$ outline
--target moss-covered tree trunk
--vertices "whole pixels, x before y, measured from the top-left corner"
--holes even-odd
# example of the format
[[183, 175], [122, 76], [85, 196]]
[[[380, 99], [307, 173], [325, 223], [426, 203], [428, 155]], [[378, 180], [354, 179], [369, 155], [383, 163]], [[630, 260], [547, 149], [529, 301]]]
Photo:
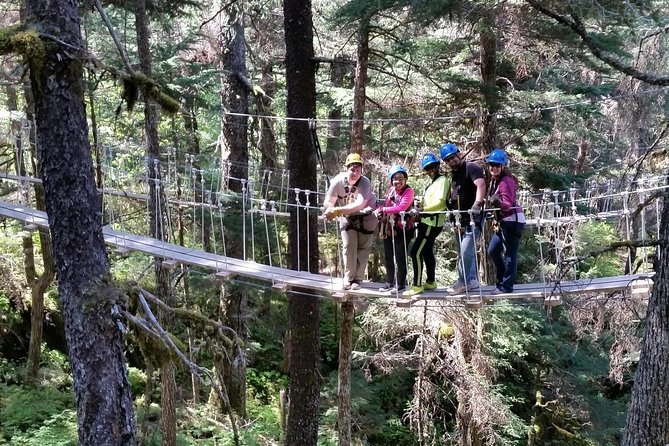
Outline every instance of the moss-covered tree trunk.
[[669, 201], [665, 197], [660, 230], [660, 239], [666, 241], [659, 249], [655, 278], [645, 323], [645, 330], [640, 359], [635, 375], [633, 391], [621, 446], [664, 446], [669, 444], [669, 406], [666, 399], [669, 394], [669, 336], [669, 256], [666, 242], [669, 238]]
[[120, 291], [112, 282], [109, 273], [109, 264], [102, 233], [99, 198], [96, 189], [84, 102], [83, 63], [79, 52], [72, 50], [83, 46], [76, 2], [60, 0], [27, 0], [25, 4], [27, 25], [39, 28], [41, 33], [55, 36], [58, 42], [67, 42], [68, 48], [52, 39], [41, 40], [44, 53], [29, 60], [31, 85], [34, 94], [38, 152], [41, 163], [40, 174], [44, 184], [45, 200], [52, 239], [60, 299], [62, 304], [77, 410], [79, 444], [86, 446], [135, 445], [135, 420], [120, 331], [112, 312], [122, 298]]
[[[305, 119], [315, 118], [315, 72], [311, 4], [311, 0], [284, 0], [284, 22], [286, 49], [287, 111], [289, 119], [287, 125], [288, 166], [290, 173], [290, 188], [316, 190], [316, 157], [312, 148], [309, 126]], [[319, 299], [310, 290], [296, 289], [288, 292], [288, 307], [290, 332], [289, 391], [289, 409], [286, 438], [286, 446], [305, 446], [316, 445], [318, 434], [320, 379], [319, 367], [320, 345], [319, 322]], [[289, 268], [296, 270], [309, 270], [317, 272], [318, 252], [316, 215], [302, 208], [292, 207], [289, 226]], [[295, 202], [297, 197], [291, 196], [291, 202]], [[303, 194], [300, 202], [306, 202]], [[294, 120], [289, 118], [302, 118], [302, 120]]]

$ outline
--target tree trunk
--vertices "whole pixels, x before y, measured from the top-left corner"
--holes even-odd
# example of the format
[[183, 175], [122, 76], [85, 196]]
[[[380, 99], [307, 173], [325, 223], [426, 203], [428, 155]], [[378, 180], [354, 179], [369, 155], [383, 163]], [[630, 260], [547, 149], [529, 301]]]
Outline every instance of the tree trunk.
[[369, 18], [366, 17], [361, 19], [358, 31], [357, 56], [353, 104], [353, 118], [351, 130], [351, 144], [350, 153], [362, 153], [364, 138], [364, 119], [366, 107], [366, 86], [368, 74], [369, 46]]
[[[286, 48], [287, 112], [289, 119], [287, 125], [288, 167], [290, 172], [291, 188], [316, 190], [316, 158], [312, 148], [308, 123], [302, 120], [298, 121], [289, 118], [315, 118], [315, 74], [311, 0], [284, 0], [284, 24]], [[288, 292], [288, 307], [290, 332], [289, 391], [289, 407], [286, 446], [307, 446], [316, 445], [318, 435], [320, 378], [319, 369], [320, 342], [319, 325], [320, 318], [318, 298], [308, 297], [300, 293], [312, 294], [309, 290], [297, 289]], [[317, 272], [318, 252], [316, 215], [301, 208], [292, 207], [289, 228], [289, 265], [291, 269]], [[303, 195], [301, 201], [306, 202]], [[290, 201], [295, 202], [296, 196]]]
[[[43, 40], [44, 56], [29, 61], [31, 84], [35, 102], [38, 155], [41, 163], [40, 176], [43, 180], [46, 206], [50, 228], [72, 373], [77, 410], [79, 444], [86, 446], [135, 445], [135, 425], [132, 400], [119, 327], [112, 316], [113, 310], [124, 297], [109, 275], [109, 265], [102, 233], [99, 198], [96, 191], [84, 102], [83, 65], [81, 60], [72, 58], [71, 47], [65, 48], [51, 40]], [[26, 23], [32, 24], [74, 47], [83, 47], [76, 2], [57, 0], [26, 0]]]
[[354, 316], [354, 306], [352, 301], [346, 301], [341, 304], [341, 318], [339, 348], [338, 387], [338, 424], [339, 446], [350, 446], [351, 442], [351, 368], [352, 346], [352, 331]]
[[[342, 318], [340, 329], [340, 343], [338, 377], [338, 424], [339, 444], [343, 446], [349, 446], [351, 442], [351, 364], [352, 330], [354, 310], [352, 302], [345, 302], [341, 304]], [[366, 93], [367, 71], [369, 55], [369, 18], [362, 18], [359, 26], [358, 35], [357, 60], [354, 92], [353, 119], [351, 130], [351, 152], [361, 153], [364, 140], [364, 121], [366, 105]]]
[[221, 298], [223, 318], [222, 324], [236, 331], [238, 339], [224, 357], [221, 373], [227, 388], [230, 406], [242, 420], [246, 417], [246, 356], [243, 346], [247, 344], [248, 336], [247, 320], [248, 316], [248, 302], [246, 293], [238, 287], [223, 287], [221, 291]]
[[[241, 78], [247, 78], [246, 55], [246, 44], [243, 12], [239, 4], [233, 4], [227, 9], [228, 17], [227, 29], [221, 30], [221, 63], [222, 71], [230, 74], [222, 74], [221, 106], [224, 143], [229, 153], [230, 169], [230, 189], [239, 192], [242, 188], [242, 183], [237, 179], [246, 179], [248, 175], [248, 116], [248, 91]], [[230, 406], [241, 418], [245, 417], [246, 401], [246, 360], [244, 352], [239, 344], [235, 344], [231, 353], [225, 356], [220, 374], [224, 378], [227, 389]], [[246, 296], [243, 291], [235, 287], [226, 287], [221, 292], [224, 324], [235, 329], [243, 346], [247, 338], [246, 320], [248, 311]], [[225, 111], [242, 115], [227, 115]]]
[[[270, 169], [276, 168], [278, 164], [277, 153], [277, 143], [272, 119], [264, 118], [260, 122], [259, 137], [259, 141], [258, 145], [262, 155], [261, 165]], [[273, 97], [276, 91], [276, 84], [273, 75], [273, 64], [269, 62], [262, 67], [261, 87], [267, 97], [261, 95], [256, 96], [258, 114], [262, 116], [270, 116], [274, 114], [269, 98]]]
[[[345, 145], [342, 136], [342, 107], [334, 103], [332, 107], [328, 112], [328, 116], [326, 148], [324, 155], [324, 171], [329, 174], [336, 174], [338, 171], [337, 155], [344, 149]], [[331, 65], [330, 80], [333, 86], [339, 88], [352, 88], [351, 82], [353, 70], [353, 64], [349, 57], [342, 55], [337, 55], [334, 61]]]
[[[653, 288], [648, 307], [648, 311], [645, 322], [645, 330], [639, 363], [635, 375], [634, 385], [621, 446], [664, 446], [669, 444], [669, 406], [666, 402], [666, 397], [669, 393], [669, 335], [669, 258], [665, 244], [658, 249]], [[659, 238], [665, 241], [669, 239], [669, 202], [665, 197]]]
[[[165, 198], [159, 161], [160, 157], [158, 130], [159, 117], [157, 104], [150, 98], [148, 92], [144, 91], [143, 96], [145, 105], [144, 114], [144, 127], [147, 158], [147, 171], [149, 179], [149, 198], [150, 232], [154, 239], [169, 241], [170, 235], [167, 231], [166, 220], [165, 216], [168, 204]], [[175, 369], [172, 358], [165, 358], [161, 364], [161, 420], [162, 442], [163, 446], [176, 446], [176, 392]], [[141, 70], [147, 76], [152, 76], [152, 64], [151, 60], [149, 18], [147, 14], [145, 0], [138, 0], [135, 5], [136, 9], [136, 24], [138, 52]], [[174, 306], [170, 281], [169, 269], [164, 266], [161, 258], [155, 258], [154, 263], [154, 270], [158, 296], [168, 305]], [[160, 310], [158, 316], [162, 327], [169, 332], [173, 324], [171, 316]]]
[[478, 151], [476, 155], [481, 156], [488, 153], [495, 147], [499, 146], [498, 133], [498, 126], [496, 113], [499, 107], [498, 102], [498, 95], [496, 83], [497, 49], [497, 39], [495, 23], [495, 13], [492, 9], [482, 21], [479, 35], [480, 51], [480, 68], [482, 83], [482, 91], [484, 102], [481, 113], [479, 127], [480, 125], [481, 138], [477, 147]]
[[[48, 229], [40, 228], [39, 233], [44, 269], [43, 273], [38, 276], [35, 268], [33, 239], [30, 233], [23, 237], [24, 263], [24, 268], [26, 275], [26, 281], [31, 290], [31, 324], [29, 348], [25, 375], [26, 383], [36, 385], [40, 364], [44, 319], [43, 315], [44, 305], [44, 293], [54, 279], [55, 273], [51, 248], [51, 242]], [[16, 137], [16, 153], [25, 153], [26, 148], [35, 148], [35, 130], [30, 131], [28, 144], [24, 144], [21, 121], [12, 118], [11, 124], [12, 132]], [[18, 112], [18, 96], [14, 85], [9, 82], [5, 89], [7, 97], [7, 108], [11, 111]], [[37, 209], [44, 211], [45, 207], [43, 185], [35, 183], [34, 187], [35, 191], [35, 205]], [[26, 107], [26, 119], [32, 123], [34, 118], [32, 95], [27, 91], [25, 95]], [[25, 174], [24, 156], [21, 156], [20, 166], [17, 166], [17, 172], [21, 171]], [[36, 158], [37, 154], [31, 149], [32, 159]]]
[[[242, 183], [238, 180], [247, 178], [248, 164], [248, 143], [247, 139], [248, 111], [248, 92], [240, 77], [247, 77], [245, 49], [246, 45], [243, 22], [243, 14], [238, 4], [232, 3], [226, 9], [228, 13], [228, 27], [220, 31], [221, 39], [220, 43], [221, 59], [221, 117], [224, 140], [224, 160], [226, 156], [230, 164], [230, 189], [239, 193], [242, 189]], [[229, 115], [225, 112], [238, 113], [242, 115]]]

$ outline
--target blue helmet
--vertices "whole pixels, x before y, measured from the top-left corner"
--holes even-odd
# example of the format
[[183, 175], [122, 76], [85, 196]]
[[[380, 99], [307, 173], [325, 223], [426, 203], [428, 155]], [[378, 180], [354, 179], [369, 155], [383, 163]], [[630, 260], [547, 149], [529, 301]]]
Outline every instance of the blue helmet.
[[486, 159], [486, 163], [493, 163], [502, 165], [506, 165], [508, 161], [508, 158], [506, 154], [503, 149], [499, 148], [494, 148]]
[[408, 179], [408, 174], [406, 170], [403, 166], [399, 165], [394, 165], [390, 170], [388, 175], [390, 180], [392, 181], [392, 177], [397, 173], [403, 173], [406, 180], [407, 177]]
[[436, 155], [432, 153], [427, 153], [423, 158], [421, 164], [421, 169], [426, 170], [430, 165], [437, 164], [437, 168], [439, 166], [440, 162]]
[[459, 151], [458, 147], [453, 144], [449, 143], [445, 144], [440, 147], [440, 151], [441, 159], [444, 160], [449, 157], [459, 152]]

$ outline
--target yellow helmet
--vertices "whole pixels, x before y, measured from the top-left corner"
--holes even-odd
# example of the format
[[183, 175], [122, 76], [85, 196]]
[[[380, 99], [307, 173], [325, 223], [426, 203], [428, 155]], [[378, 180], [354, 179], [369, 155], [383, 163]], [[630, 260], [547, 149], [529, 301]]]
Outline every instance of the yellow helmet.
[[346, 167], [350, 166], [352, 164], [358, 164], [362, 165], [363, 161], [361, 155], [357, 153], [352, 153], [347, 156], [345, 163]]

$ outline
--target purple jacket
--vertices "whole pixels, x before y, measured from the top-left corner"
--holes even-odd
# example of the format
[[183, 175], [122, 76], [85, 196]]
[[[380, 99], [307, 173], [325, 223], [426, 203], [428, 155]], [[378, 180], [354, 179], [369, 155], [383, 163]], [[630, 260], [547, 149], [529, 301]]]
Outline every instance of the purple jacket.
[[517, 181], [510, 175], [505, 175], [499, 180], [493, 180], [491, 184], [490, 191], [490, 195], [497, 194], [500, 198], [502, 203], [501, 206], [501, 215], [502, 219], [515, 214], [520, 209], [516, 203], [516, 195]]

